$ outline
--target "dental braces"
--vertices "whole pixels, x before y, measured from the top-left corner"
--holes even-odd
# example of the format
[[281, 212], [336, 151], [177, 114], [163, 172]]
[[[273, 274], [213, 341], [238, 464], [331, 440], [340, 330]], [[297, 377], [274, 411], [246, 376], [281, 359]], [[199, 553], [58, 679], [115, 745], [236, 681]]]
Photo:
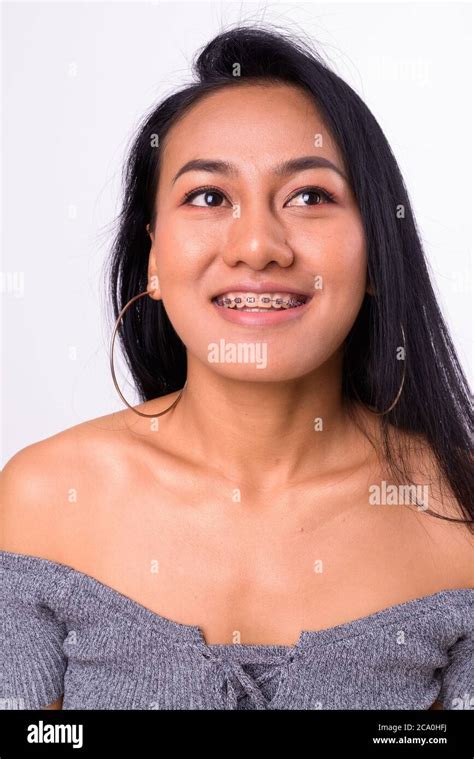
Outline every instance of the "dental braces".
[[239, 296], [229, 297], [227, 296], [215, 298], [218, 305], [230, 308], [238, 307], [242, 303], [246, 306], [256, 308], [255, 304], [266, 304], [270, 303], [271, 305], [283, 308], [291, 308], [303, 305], [306, 302], [296, 297], [291, 297], [285, 300], [285, 299], [279, 296], [270, 297], [266, 296], [259, 297], [257, 296], [250, 295], [246, 296]]

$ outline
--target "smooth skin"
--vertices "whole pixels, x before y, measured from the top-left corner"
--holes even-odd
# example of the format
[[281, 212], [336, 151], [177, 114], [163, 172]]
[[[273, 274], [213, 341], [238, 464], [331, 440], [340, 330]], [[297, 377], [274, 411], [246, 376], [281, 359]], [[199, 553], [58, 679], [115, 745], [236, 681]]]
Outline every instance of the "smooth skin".
[[[178, 622], [200, 626], [208, 643], [294, 644], [302, 631], [328, 628], [437, 591], [473, 586], [472, 538], [466, 527], [433, 518], [413, 506], [370, 506], [367, 488], [389, 476], [360, 429], [349, 420], [341, 400], [342, 344], [355, 319], [367, 289], [365, 240], [360, 215], [350, 187], [339, 173], [325, 167], [278, 175], [273, 170], [283, 161], [310, 155], [327, 158], [345, 174], [342, 159], [311, 100], [299, 89], [285, 85], [243, 85], [237, 89], [213, 93], [194, 106], [169, 133], [164, 143], [163, 166], [156, 199], [157, 223], [150, 233], [149, 277], [154, 299], [162, 298], [168, 315], [188, 351], [188, 383], [179, 404], [156, 424], [128, 409], [87, 421], [20, 450], [6, 465], [1, 477], [2, 548], [62, 562], [92, 576], [153, 611]], [[319, 275], [325, 282], [301, 317], [275, 327], [243, 327], [221, 319], [210, 297], [242, 279], [270, 279], [307, 291]], [[410, 451], [411, 473], [416, 483], [430, 485], [430, 509], [459, 518], [457, 502], [438, 478], [432, 455], [421, 440], [402, 436]], [[227, 342], [266, 341], [269, 365], [263, 371], [250, 364], [208, 362], [208, 345], [223, 338]], [[226, 160], [234, 165], [234, 175], [198, 170], [173, 178], [188, 161], [196, 159]], [[148, 414], [169, 408], [177, 393], [136, 406]], [[360, 406], [359, 419], [379, 442], [379, 420]], [[186, 205], [183, 195], [206, 184], [218, 188], [210, 204], [205, 192]], [[304, 196], [307, 186], [323, 188], [336, 196], [332, 205], [321, 195]], [[315, 431], [314, 418], [323, 419], [323, 431]], [[160, 573], [151, 572], [151, 562], [159, 561]], [[48, 708], [61, 708], [62, 698]]]

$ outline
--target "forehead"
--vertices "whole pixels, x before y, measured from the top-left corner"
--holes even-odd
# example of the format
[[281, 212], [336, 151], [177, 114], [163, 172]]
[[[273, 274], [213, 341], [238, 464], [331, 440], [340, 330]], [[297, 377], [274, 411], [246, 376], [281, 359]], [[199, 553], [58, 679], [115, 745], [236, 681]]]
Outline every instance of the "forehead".
[[186, 162], [197, 157], [224, 158], [237, 164], [243, 171], [251, 165], [262, 170], [279, 160], [290, 156], [313, 153], [341, 163], [338, 150], [311, 96], [300, 88], [283, 84], [253, 84], [228, 87], [205, 96], [188, 110], [170, 130], [163, 143], [162, 173], [164, 180]]

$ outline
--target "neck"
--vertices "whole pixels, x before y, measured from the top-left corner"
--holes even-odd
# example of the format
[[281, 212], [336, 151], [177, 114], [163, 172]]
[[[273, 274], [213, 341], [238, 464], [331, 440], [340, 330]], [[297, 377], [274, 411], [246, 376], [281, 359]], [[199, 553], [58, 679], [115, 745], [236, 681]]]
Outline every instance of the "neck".
[[356, 431], [343, 406], [341, 390], [342, 374], [342, 354], [337, 354], [309, 375], [293, 380], [277, 382], [256, 382], [231, 379], [218, 374], [188, 355], [187, 385], [177, 406], [173, 411], [173, 427], [177, 424], [189, 456], [211, 468], [224, 473], [227, 478], [261, 488], [286, 487], [294, 483], [333, 471], [341, 470], [354, 449]]

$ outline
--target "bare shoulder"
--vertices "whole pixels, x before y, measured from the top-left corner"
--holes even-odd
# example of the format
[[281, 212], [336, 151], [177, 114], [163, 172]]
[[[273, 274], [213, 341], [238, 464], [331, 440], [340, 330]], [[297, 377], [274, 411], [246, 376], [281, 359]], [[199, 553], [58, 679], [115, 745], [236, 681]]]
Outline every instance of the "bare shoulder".
[[58, 556], [57, 543], [61, 535], [62, 516], [71, 515], [71, 507], [79, 501], [83, 507], [98, 501], [105, 481], [114, 482], [126, 476], [126, 457], [122, 453], [128, 429], [126, 420], [119, 412], [83, 422], [23, 448], [13, 455], [4, 466], [0, 474], [0, 549], [40, 556], [53, 559]]
[[[92, 539], [97, 543], [112, 521], [117, 520], [113, 508], [146, 477], [147, 469], [145, 451], [152, 434], [155, 445], [152, 451], [157, 452], [155, 429], [156, 417], [146, 419], [127, 409], [87, 420], [21, 449], [8, 460], [0, 474], [0, 549], [37, 556], [67, 563], [73, 556], [80, 564], [86, 553], [93, 551]], [[166, 409], [178, 394], [174, 393], [137, 405], [136, 409], [149, 413]]]
[[[466, 522], [474, 517], [466, 513], [455, 494], [452, 485], [443, 471], [431, 446], [419, 436], [411, 435], [404, 435], [401, 440], [408, 467], [409, 482], [417, 485], [422, 497], [422, 507], [414, 509], [414, 535], [424, 542], [425, 555], [435, 558], [446, 568], [446, 581], [452, 583], [453, 587], [474, 587], [474, 525]], [[467, 465], [472, 466], [472, 462], [467, 457]]]

